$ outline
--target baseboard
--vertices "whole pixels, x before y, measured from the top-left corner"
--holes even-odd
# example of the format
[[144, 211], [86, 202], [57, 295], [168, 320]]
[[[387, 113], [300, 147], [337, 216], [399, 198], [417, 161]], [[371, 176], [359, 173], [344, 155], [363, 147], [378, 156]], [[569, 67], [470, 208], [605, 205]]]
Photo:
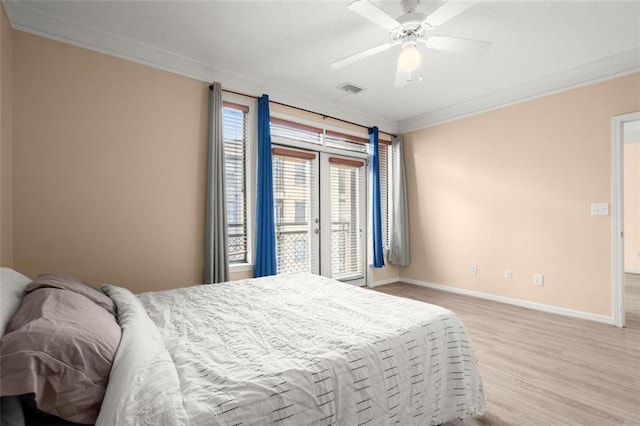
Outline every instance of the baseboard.
[[631, 270], [627, 270], [623, 271], [626, 273], [633, 274], [640, 274], [640, 269], [629, 269]]
[[380, 280], [375, 281], [369, 284], [369, 288], [370, 286], [371, 288], [383, 285], [394, 283], [401, 281], [403, 281], [402, 279], [395, 277], [397, 278], [391, 278]]
[[576, 310], [550, 305], [502, 296], [465, 289], [438, 284], [407, 278], [400, 277], [399, 281], [420, 286], [444, 291], [484, 299], [522, 307], [540, 311], [562, 315], [582, 319], [613, 325], [613, 317]]

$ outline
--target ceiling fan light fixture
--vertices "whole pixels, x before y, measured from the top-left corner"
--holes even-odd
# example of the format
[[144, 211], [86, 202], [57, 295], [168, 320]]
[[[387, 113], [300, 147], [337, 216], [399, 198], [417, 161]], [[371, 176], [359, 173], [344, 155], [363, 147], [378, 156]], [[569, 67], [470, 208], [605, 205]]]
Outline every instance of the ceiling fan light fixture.
[[421, 62], [421, 57], [420, 53], [415, 44], [410, 44], [404, 46], [398, 58], [398, 64], [401, 69], [408, 72], [412, 72], [418, 68]]

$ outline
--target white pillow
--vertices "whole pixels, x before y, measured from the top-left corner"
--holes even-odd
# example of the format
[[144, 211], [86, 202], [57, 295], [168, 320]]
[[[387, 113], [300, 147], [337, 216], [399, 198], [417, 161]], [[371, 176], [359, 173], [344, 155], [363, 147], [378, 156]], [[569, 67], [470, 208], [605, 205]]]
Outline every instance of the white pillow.
[[22, 300], [25, 288], [32, 280], [26, 276], [12, 269], [3, 267], [0, 270], [0, 336], [3, 336], [6, 326], [19, 307]]

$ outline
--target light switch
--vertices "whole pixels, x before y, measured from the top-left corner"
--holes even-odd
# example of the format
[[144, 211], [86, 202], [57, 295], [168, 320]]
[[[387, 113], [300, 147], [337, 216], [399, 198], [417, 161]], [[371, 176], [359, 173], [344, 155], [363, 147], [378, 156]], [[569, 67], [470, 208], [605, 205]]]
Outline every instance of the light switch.
[[609, 204], [607, 203], [592, 203], [591, 206], [591, 215], [594, 216], [608, 216], [609, 214]]

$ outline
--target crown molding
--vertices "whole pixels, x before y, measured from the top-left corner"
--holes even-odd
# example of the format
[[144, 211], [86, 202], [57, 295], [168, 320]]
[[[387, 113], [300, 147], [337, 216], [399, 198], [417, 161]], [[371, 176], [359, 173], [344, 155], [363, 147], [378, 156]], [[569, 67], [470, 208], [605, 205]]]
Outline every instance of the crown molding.
[[150, 43], [103, 31], [50, 12], [30, 6], [29, 2], [14, 0], [1, 0], [13, 28], [30, 33], [156, 68], [205, 82], [220, 81], [225, 88], [257, 96], [267, 92], [272, 100], [323, 113], [367, 126], [377, 125], [384, 132], [393, 134], [409, 132], [541, 97], [640, 71], [640, 49], [635, 49], [615, 55], [557, 74], [489, 94], [400, 121], [391, 120], [345, 107], [338, 104], [298, 93], [289, 89], [252, 78], [221, 67], [206, 63], [170, 50], [161, 48]]
[[205, 82], [220, 81], [225, 88], [257, 96], [267, 92], [272, 100], [337, 117], [361, 124], [367, 127], [378, 126], [382, 131], [393, 134], [397, 133], [397, 122], [386, 118], [364, 113], [330, 102], [295, 92], [289, 89], [258, 80], [221, 67], [206, 63], [170, 50], [158, 47], [150, 43], [92, 27], [57, 14], [31, 6], [29, 2], [14, 0], [2, 0], [10, 22], [14, 29], [77, 46]]
[[399, 132], [404, 133], [436, 125], [526, 101], [560, 92], [626, 75], [640, 71], [640, 49], [633, 49], [557, 74], [482, 96], [471, 100], [430, 112], [398, 122]]

